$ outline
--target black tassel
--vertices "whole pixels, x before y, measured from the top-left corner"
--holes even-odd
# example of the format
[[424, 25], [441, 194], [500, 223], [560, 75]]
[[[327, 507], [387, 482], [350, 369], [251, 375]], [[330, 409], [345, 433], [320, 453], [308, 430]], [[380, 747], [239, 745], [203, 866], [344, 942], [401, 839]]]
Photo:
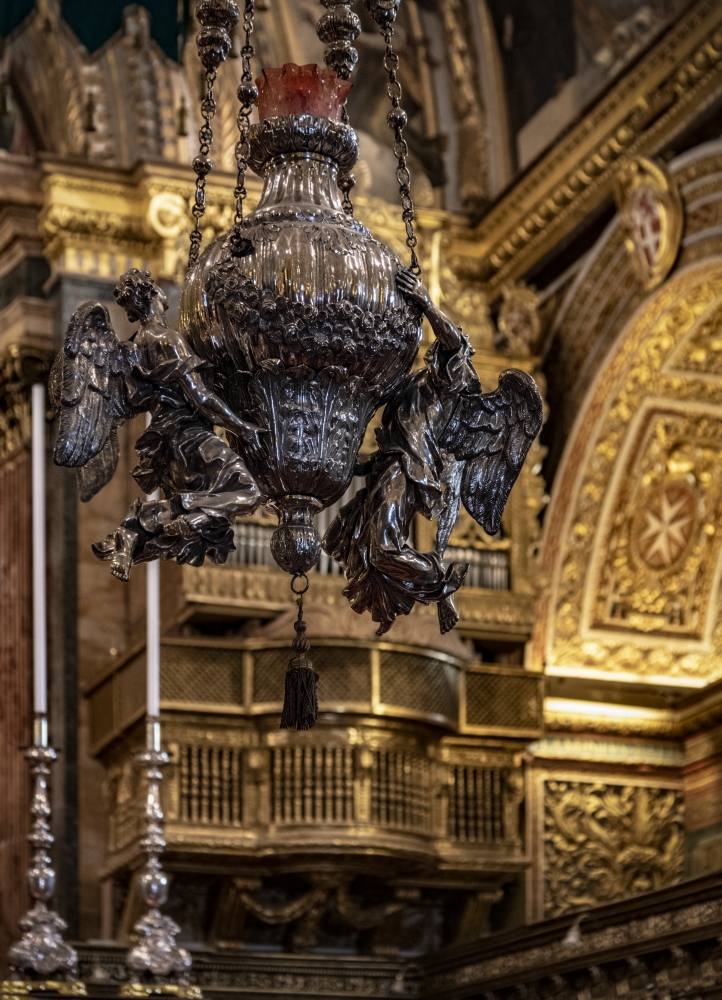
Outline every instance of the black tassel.
[[315, 725], [318, 713], [317, 685], [318, 675], [314, 670], [311, 662], [306, 655], [310, 649], [310, 644], [305, 635], [307, 625], [303, 618], [303, 600], [300, 596], [297, 601], [299, 611], [297, 620], [294, 624], [296, 635], [291, 646], [296, 654], [291, 658], [285, 677], [285, 694], [280, 729], [311, 730]]

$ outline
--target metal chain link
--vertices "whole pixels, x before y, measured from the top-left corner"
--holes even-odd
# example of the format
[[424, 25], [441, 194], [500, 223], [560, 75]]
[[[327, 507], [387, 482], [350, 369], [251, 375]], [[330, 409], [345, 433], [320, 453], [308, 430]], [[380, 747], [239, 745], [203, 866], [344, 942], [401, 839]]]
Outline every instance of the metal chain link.
[[199, 131], [199, 141], [200, 145], [199, 154], [193, 161], [193, 168], [196, 174], [195, 202], [192, 208], [192, 213], [195, 219], [195, 227], [190, 236], [190, 245], [188, 263], [189, 267], [198, 260], [200, 247], [202, 240], [200, 225], [206, 209], [206, 199], [205, 194], [206, 178], [212, 167], [209, 155], [213, 137], [211, 122], [215, 114], [216, 108], [214, 94], [214, 86], [217, 74], [215, 69], [205, 71], [206, 87], [206, 96], [201, 105], [201, 112], [204, 122]]
[[356, 183], [354, 174], [348, 174], [338, 179], [338, 184], [343, 196], [342, 205], [344, 212], [351, 217], [353, 217], [354, 211], [353, 204], [350, 198], [350, 192]]
[[411, 254], [411, 269], [417, 276], [422, 272], [416, 252], [418, 240], [415, 234], [413, 222], [415, 215], [410, 188], [411, 179], [407, 161], [409, 150], [403, 135], [403, 130], [407, 122], [407, 116], [401, 105], [402, 89], [397, 77], [399, 58], [392, 45], [394, 30], [393, 23], [383, 26], [381, 32], [386, 44], [384, 59], [384, 67], [388, 75], [387, 93], [391, 101], [392, 107], [387, 116], [387, 124], [394, 134], [395, 138], [393, 150], [398, 162], [396, 173], [401, 198], [402, 216], [406, 231], [406, 242]]
[[242, 65], [241, 81], [237, 93], [240, 105], [237, 117], [237, 125], [240, 137], [235, 149], [237, 168], [237, 182], [234, 192], [236, 203], [235, 224], [237, 230], [243, 218], [244, 201], [247, 195], [245, 183], [250, 149], [248, 138], [252, 108], [258, 97], [258, 90], [253, 80], [252, 71], [252, 62], [255, 52], [250, 40], [254, 29], [255, 0], [245, 0], [242, 29], [245, 34], [245, 41], [241, 51]]

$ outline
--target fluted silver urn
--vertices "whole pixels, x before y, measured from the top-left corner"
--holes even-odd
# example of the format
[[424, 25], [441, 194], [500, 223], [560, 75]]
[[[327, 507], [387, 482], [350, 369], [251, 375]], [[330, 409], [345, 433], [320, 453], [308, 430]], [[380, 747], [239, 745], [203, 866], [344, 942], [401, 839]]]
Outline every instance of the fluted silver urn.
[[[370, 416], [386, 401], [413, 364], [421, 334], [421, 315], [417, 308], [403, 299], [395, 286], [400, 259], [343, 210], [337, 181], [351, 170], [358, 157], [358, 139], [352, 128], [323, 114], [293, 113], [269, 117], [251, 128], [249, 165], [265, 180], [259, 206], [241, 223], [240, 232], [217, 239], [207, 247], [187, 279], [181, 304], [181, 323], [198, 354], [209, 359], [220, 374], [216, 389], [239, 415], [268, 429], [255, 447], [232, 440], [280, 521], [271, 545], [275, 559], [287, 573], [306, 573], [320, 554], [320, 540], [312, 521], [315, 513], [339, 499], [348, 487]], [[291, 68], [301, 73], [318, 67]]]

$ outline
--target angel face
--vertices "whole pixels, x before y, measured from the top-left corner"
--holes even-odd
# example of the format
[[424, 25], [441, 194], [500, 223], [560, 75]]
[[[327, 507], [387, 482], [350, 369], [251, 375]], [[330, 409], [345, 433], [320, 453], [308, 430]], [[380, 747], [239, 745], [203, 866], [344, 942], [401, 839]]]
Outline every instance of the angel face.
[[168, 303], [165, 293], [156, 283], [149, 272], [132, 268], [121, 277], [114, 291], [114, 295], [132, 322], [138, 321], [145, 322], [152, 318], [160, 319], [168, 308]]

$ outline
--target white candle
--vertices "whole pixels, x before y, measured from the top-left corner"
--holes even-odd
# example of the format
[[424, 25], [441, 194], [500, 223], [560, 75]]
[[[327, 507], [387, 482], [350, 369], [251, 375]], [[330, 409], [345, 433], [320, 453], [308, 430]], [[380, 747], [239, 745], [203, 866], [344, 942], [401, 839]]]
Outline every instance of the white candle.
[[[146, 714], [149, 719], [158, 719], [160, 712], [160, 563], [158, 559], [147, 563], [147, 613], [146, 617], [147, 665], [147, 705]], [[160, 494], [157, 490], [147, 497], [148, 501], [156, 501], [160, 499]], [[152, 418], [150, 412], [146, 416], [146, 426], [149, 426]]]
[[152, 718], [158, 718], [160, 709], [160, 565], [159, 560], [147, 563], [147, 715]]
[[34, 384], [32, 388], [31, 398], [32, 432], [32, 527], [33, 595], [34, 711], [36, 715], [47, 715], [47, 693], [46, 580], [45, 493], [45, 389], [43, 384]]

